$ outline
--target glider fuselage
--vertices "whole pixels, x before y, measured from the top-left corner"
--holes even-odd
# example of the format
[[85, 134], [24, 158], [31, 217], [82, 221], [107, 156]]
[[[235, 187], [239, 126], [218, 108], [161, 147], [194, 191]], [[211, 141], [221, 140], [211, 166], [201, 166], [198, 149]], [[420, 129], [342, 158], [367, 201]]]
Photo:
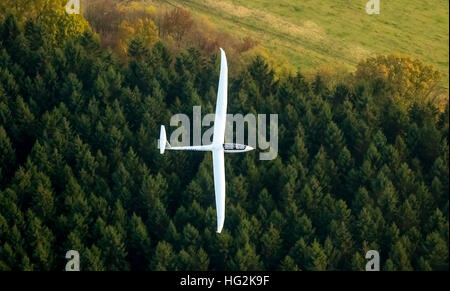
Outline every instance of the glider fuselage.
[[253, 150], [254, 148], [250, 146], [246, 145], [230, 143], [225, 143], [220, 147], [215, 147], [211, 144], [212, 145], [196, 146], [185, 146], [175, 147], [169, 146], [165, 148], [168, 150], [184, 150], [203, 151], [207, 151], [222, 150], [226, 153], [236, 153], [247, 152]]
[[224, 152], [227, 153], [236, 153], [245, 152], [253, 150], [253, 148], [249, 146], [240, 144], [228, 143], [224, 143], [223, 146]]

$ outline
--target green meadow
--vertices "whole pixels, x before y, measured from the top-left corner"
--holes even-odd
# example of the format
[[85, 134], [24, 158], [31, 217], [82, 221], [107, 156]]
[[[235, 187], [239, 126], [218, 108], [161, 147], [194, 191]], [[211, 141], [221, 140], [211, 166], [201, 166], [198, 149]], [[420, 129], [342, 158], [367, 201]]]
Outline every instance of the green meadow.
[[220, 28], [238, 35], [249, 35], [258, 40], [273, 55], [283, 57], [297, 69], [304, 71], [314, 70], [329, 66], [346, 68], [352, 70], [360, 59], [379, 54], [396, 54], [412, 56], [433, 65], [443, 73], [445, 85], [448, 83], [449, 69], [449, 0], [418, 1], [412, 0], [381, 1], [380, 15], [368, 15], [365, 10], [366, 0], [335, 0], [331, 1], [305, 0], [300, 1], [286, 0], [254, 0], [250, 1], [238, 0], [171, 0], [169, 1], [154, 1], [154, 3], [170, 7], [167, 3], [188, 9], [195, 14], [206, 18]]

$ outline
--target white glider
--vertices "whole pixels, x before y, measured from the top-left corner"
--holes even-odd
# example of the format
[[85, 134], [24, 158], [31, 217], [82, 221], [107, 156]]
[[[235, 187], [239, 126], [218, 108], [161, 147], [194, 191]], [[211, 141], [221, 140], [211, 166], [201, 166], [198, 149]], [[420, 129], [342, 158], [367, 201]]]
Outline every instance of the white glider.
[[225, 176], [224, 153], [235, 153], [251, 151], [253, 148], [247, 145], [235, 144], [225, 144], [224, 141], [226, 121], [227, 105], [228, 67], [225, 53], [221, 47], [221, 65], [215, 116], [213, 138], [212, 144], [199, 146], [188, 146], [172, 147], [167, 141], [165, 128], [162, 124], [158, 146], [162, 155], [165, 150], [185, 150], [208, 151], [212, 152], [213, 161], [214, 183], [216, 203], [217, 219], [217, 233], [221, 232], [224, 224], [225, 214]]

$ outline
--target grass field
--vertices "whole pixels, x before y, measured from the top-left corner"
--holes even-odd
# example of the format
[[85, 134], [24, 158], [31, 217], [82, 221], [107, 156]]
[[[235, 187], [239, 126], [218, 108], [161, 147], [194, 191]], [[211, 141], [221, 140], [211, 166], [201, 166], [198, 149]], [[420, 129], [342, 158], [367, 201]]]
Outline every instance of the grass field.
[[368, 15], [365, 10], [366, 0], [279, 0], [275, 1], [269, 0], [172, 0], [166, 1], [156, 0], [152, 2], [157, 5], [173, 5], [186, 8], [194, 13], [205, 17], [220, 28], [238, 35], [249, 35], [260, 41], [272, 54], [283, 56], [295, 67], [303, 71], [314, 70], [324, 66], [338, 66], [353, 69], [360, 59], [379, 54], [402, 54], [419, 58], [439, 69], [444, 74], [444, 83], [448, 84], [449, 74], [449, 0], [432, 0], [428, 1], [410, 0], [381, 1], [380, 15]]

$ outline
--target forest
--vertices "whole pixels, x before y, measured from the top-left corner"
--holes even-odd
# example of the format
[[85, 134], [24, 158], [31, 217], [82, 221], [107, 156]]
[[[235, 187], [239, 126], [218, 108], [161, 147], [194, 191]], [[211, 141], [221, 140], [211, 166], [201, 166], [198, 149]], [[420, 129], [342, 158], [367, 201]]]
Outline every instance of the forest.
[[[365, 270], [367, 250], [378, 250], [383, 270], [449, 270], [449, 103], [436, 102], [441, 73], [420, 60], [405, 56], [382, 55], [361, 61], [355, 71], [335, 82], [320, 74], [308, 79], [300, 72], [280, 74], [270, 64], [270, 60], [256, 54], [230, 70], [228, 113], [279, 114], [278, 158], [262, 162], [257, 151], [241, 155], [226, 155], [225, 162], [227, 180], [226, 217], [223, 233], [215, 233], [216, 216], [211, 154], [198, 152], [174, 152], [161, 156], [156, 145], [161, 124], [169, 124], [170, 117], [178, 112], [192, 115], [192, 106], [201, 104], [203, 113], [214, 113], [219, 69], [219, 44], [235, 58], [259, 44], [251, 39], [233, 39], [229, 45], [220, 43], [221, 34], [211, 29], [212, 38], [205, 36], [204, 42], [187, 41], [175, 28], [182, 12], [176, 9], [158, 21], [144, 13], [134, 15], [136, 22], [120, 23], [107, 38], [88, 16], [65, 14], [60, 1], [35, 0], [0, 3], [0, 270], [64, 270], [67, 250], [79, 250], [81, 270], [359, 270]], [[33, 10], [25, 12], [20, 5], [35, 5]], [[136, 28], [154, 27], [154, 34]]]

